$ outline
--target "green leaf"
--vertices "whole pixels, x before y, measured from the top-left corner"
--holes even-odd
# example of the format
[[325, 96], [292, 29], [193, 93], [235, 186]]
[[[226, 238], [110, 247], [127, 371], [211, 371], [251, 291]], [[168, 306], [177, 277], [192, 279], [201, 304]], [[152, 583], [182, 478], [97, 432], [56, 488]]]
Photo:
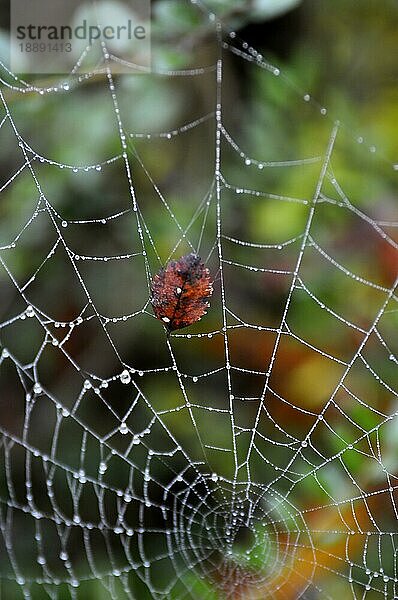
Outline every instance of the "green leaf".
[[295, 8], [300, 4], [301, 0], [253, 0], [253, 7], [250, 12], [251, 16], [254, 20], [262, 20], [271, 19], [279, 16]]

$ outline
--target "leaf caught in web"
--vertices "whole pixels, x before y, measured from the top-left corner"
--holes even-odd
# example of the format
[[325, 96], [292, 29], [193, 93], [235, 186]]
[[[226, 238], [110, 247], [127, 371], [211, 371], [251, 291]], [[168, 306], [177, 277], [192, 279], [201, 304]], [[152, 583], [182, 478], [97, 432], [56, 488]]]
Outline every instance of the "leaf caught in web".
[[212, 282], [209, 271], [205, 266], [200, 257], [193, 252], [176, 260], [171, 261], [153, 278], [151, 302], [156, 317], [163, 322], [170, 331], [186, 327], [200, 320], [209, 306], [208, 300], [213, 292]]

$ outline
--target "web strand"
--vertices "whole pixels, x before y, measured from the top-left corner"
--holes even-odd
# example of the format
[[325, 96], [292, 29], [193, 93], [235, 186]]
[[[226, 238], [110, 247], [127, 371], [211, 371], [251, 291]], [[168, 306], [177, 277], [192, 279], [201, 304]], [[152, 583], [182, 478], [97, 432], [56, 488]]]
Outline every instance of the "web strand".
[[[398, 592], [397, 553], [396, 384], [397, 273], [397, 261], [396, 218], [389, 219], [351, 192], [336, 158], [343, 135], [391, 172], [397, 168], [382, 152], [330, 116], [330, 111], [297, 86], [288, 75], [231, 31], [201, 1], [194, 2], [214, 43], [214, 63], [179, 70], [155, 69], [140, 76], [172, 83], [207, 79], [213, 105], [154, 132], [131, 124], [123, 79], [112, 72], [116, 63], [136, 73], [140, 67], [112, 54], [102, 42], [102, 59], [93, 72], [80, 74], [90, 48], [80, 57], [68, 77], [47, 87], [26, 82], [0, 63], [0, 136], [11, 142], [14, 163], [0, 185], [6, 216], [13, 199], [26, 190], [20, 217], [13, 217], [0, 242], [1, 285], [4, 292], [0, 329], [1, 458], [0, 531], [1, 576], [8, 592], [31, 600], [38, 591], [53, 599], [88, 597], [102, 588], [109, 598], [201, 599], [330, 598], [394, 598]], [[302, 156], [259, 155], [229, 121], [228, 60], [239, 61], [297, 95], [297, 101], [330, 125], [323, 155], [316, 144]], [[114, 142], [108, 156], [96, 158], [94, 131], [89, 160], [60, 160], [26, 128], [13, 98], [28, 104], [33, 94], [44, 108], [49, 100], [60, 99], [58, 112], [93, 79], [106, 103]], [[214, 277], [215, 294], [206, 318], [191, 329], [168, 333], [152, 313], [150, 303], [151, 278], [168, 261], [189, 252], [201, 253]], [[178, 143], [186, 154], [197, 135], [205, 138], [209, 157], [208, 180], [181, 199], [153, 159]], [[60, 191], [73, 180], [115, 182], [115, 192], [104, 189], [102, 198], [71, 208]], [[273, 209], [296, 226], [276, 237], [269, 224]], [[293, 177], [296, 172], [313, 174], [311, 192], [305, 192]], [[372, 263], [371, 256], [383, 252], [385, 272]], [[252, 219], [270, 208], [263, 229]], [[180, 166], [179, 179], [189, 178], [189, 161]], [[55, 284], [59, 270], [64, 281], [61, 294]], [[369, 264], [357, 258], [359, 246]], [[283, 183], [291, 177], [300, 189]]]

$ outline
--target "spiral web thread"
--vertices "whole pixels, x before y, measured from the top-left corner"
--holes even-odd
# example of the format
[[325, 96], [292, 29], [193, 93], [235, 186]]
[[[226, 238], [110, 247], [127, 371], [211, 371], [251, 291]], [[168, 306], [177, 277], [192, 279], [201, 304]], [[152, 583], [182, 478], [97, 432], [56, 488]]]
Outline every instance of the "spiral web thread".
[[[151, 77], [214, 78], [215, 110], [172, 131], [153, 134], [126, 131], [111, 64], [118, 59], [109, 55], [105, 46], [102, 85], [110, 97], [121, 153], [97, 164], [83, 165], [64, 164], [36, 152], [21, 132], [7, 95], [36, 94], [44, 104], [52, 95], [71, 94], [88, 83], [92, 74], [80, 76], [78, 67], [63, 84], [46, 88], [30, 86], [2, 68], [0, 134], [8, 129], [23, 161], [0, 188], [3, 195], [26, 174], [33, 182], [36, 197], [28, 199], [33, 210], [23, 226], [1, 241], [2, 286], [17, 295], [10, 314], [1, 322], [1, 455], [3, 476], [0, 511], [2, 579], [11, 597], [88, 598], [94, 581], [98, 597], [121, 598], [334, 598], [398, 597], [397, 478], [390, 450], [398, 419], [393, 324], [397, 310], [396, 277], [370, 279], [365, 273], [355, 272], [327, 248], [334, 231], [320, 241], [317, 225], [324, 207], [346, 215], [359, 230], [365, 259], [367, 241], [382, 244], [397, 265], [396, 221], [384, 220], [357, 207], [357, 198], [350, 198], [331, 163], [344, 127], [330, 119], [330, 132], [321, 156], [272, 162], [251, 158], [224, 125], [223, 64], [229, 52], [281, 82], [281, 90], [291, 86], [304, 106], [311, 105], [324, 121], [328, 111], [295, 88], [289, 79], [233, 33], [224, 30], [217, 18], [201, 5], [197, 8], [212, 25], [219, 52], [216, 64], [181, 72], [153, 73]], [[167, 337], [149, 308], [150, 279], [167, 257], [158, 255], [156, 234], [147, 223], [134, 168], [143, 170], [173, 235], [170, 256], [199, 250], [208, 230], [209, 263], [218, 273], [213, 312], [218, 311], [218, 328], [209, 330], [207, 317], [192, 334], [184, 330]], [[149, 144], [166, 143], [212, 124], [214, 167], [208, 192], [192, 207], [188, 226], [183, 225], [130, 141], [144, 139]], [[97, 176], [116, 165], [127, 186], [129, 201], [125, 209], [73, 220], [66, 219], [45, 192], [40, 168], [44, 165], [48, 171], [67, 170], [71, 176]], [[299, 206], [306, 212], [304, 226], [297, 236], [278, 243], [240, 240], [230, 234], [227, 214], [236, 200], [242, 205], [249, 200]], [[100, 278], [103, 265], [121, 262], [146, 274], [145, 301], [128, 314], [105, 314], [92, 296], [82, 265], [94, 265]], [[302, 348], [323, 367], [309, 377], [331, 378], [316, 409], [279, 392], [281, 376], [273, 377], [290, 344]], [[270, 282], [282, 281], [283, 299], [276, 322], [253, 323], [228, 303], [233, 282], [263, 276]], [[36, 283], [48, 284], [51, 264], [60, 253], [66, 260], [84, 301], [70, 320], [58, 319], [29, 293]], [[142, 371], [124, 360], [118, 346], [116, 327], [133, 330], [137, 322], [155, 328], [167, 361]], [[79, 255], [67, 240], [68, 230], [101, 226], [97, 250], [113, 223], [127, 218], [135, 239], [117, 254]], [[321, 311], [343, 335], [349, 330], [351, 343], [334, 355], [327, 344], [315, 343], [308, 329], [300, 336], [300, 321], [293, 320], [298, 300], [305, 297], [308, 311]], [[113, 357], [112, 372], [82, 366], [67, 345], [85, 325], [101, 331]], [[39, 219], [54, 237], [36, 268], [21, 282], [11, 257], [23, 247], [25, 237]], [[312, 196], [301, 199], [267, 191], [267, 174], [274, 169], [297, 169], [315, 172]], [[235, 361], [231, 338], [241, 332], [266, 339], [262, 369], [245, 368], [243, 359]], [[263, 175], [264, 189], [236, 186], [223, 171], [223, 151], [235, 154], [243, 173], [257, 168]], [[344, 280], [344, 303], [325, 302], [313, 284], [313, 265]], [[56, 357], [68, 363], [75, 386], [58, 395], [45, 384], [45, 371]], [[191, 344], [198, 343], [202, 353], [211, 352], [212, 343], [221, 344], [224, 362], [202, 371], [189, 357]], [[42, 340], [27, 363], [12, 343], [25, 327], [27, 346], [32, 322]], [[363, 310], [351, 302], [357, 288], [369, 292], [369, 305]], [[357, 138], [363, 152], [392, 172], [395, 168]], [[246, 376], [257, 381], [258, 395], [248, 396], [240, 378]], [[86, 407], [95, 405], [100, 417], [92, 420]], [[121, 407], [118, 402], [120, 396], [129, 400]], [[199, 237], [192, 233], [196, 223]]]

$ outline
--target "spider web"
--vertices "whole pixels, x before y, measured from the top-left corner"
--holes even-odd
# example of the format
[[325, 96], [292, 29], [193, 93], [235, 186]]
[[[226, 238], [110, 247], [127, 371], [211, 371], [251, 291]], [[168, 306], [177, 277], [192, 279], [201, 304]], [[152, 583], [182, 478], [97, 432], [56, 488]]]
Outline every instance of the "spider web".
[[[79, 76], [79, 63], [66, 81], [45, 88], [22, 81], [2, 67], [0, 127], [1, 142], [17, 150], [18, 161], [0, 187], [5, 208], [15, 199], [22, 179], [30, 193], [21, 198], [20, 220], [2, 229], [0, 261], [2, 266], [1, 379], [1, 571], [6, 598], [275, 598], [398, 597], [396, 441], [397, 434], [396, 385], [397, 245], [394, 215], [381, 215], [376, 201], [352, 197], [346, 169], [334, 157], [349, 147], [351, 172], [385, 173], [393, 184], [394, 167], [372, 146], [329, 117], [327, 111], [234, 33], [225, 31], [215, 15], [199, 4], [197, 9], [214, 30], [215, 62], [189, 70], [152, 73], [147, 77], [189, 82], [206, 79], [215, 93], [208, 111], [170, 131], [146, 133], [129, 127], [128, 109], [132, 91], [112, 75], [112, 63], [121, 60], [106, 51], [100, 71]], [[314, 140], [314, 156], [253, 158], [227, 124], [231, 107], [225, 65], [231, 55], [279, 82], [281, 94], [291, 93], [322, 122], [320, 140]], [[65, 115], [66, 100], [95, 79], [108, 103], [110, 134], [120, 148], [116, 154], [89, 164], [67, 163], [36, 149], [23, 129], [20, 108], [12, 99], [37, 102]], [[153, 316], [149, 302], [150, 281], [162, 264], [191, 250], [200, 253], [217, 279], [210, 314], [195, 326], [169, 336]], [[187, 149], [196, 135], [207, 136], [209, 152], [199, 169], [202, 188], [193, 183], [192, 199], [176, 200], [163, 191], [155, 160], [177, 139], [186, 136]], [[298, 214], [299, 230], [286, 239], [253, 239], [246, 219], [251, 203], [271, 203], [287, 221]], [[58, 201], [57, 188], [73, 179], [101, 182], [107, 170], [112, 173], [118, 193], [105, 189], [103, 198], [71, 208]], [[272, 173], [280, 172], [288, 179], [297, 170], [311, 183], [293, 197]], [[393, 268], [383, 272], [372, 262], [375, 252], [384, 252]], [[349, 244], [341, 244], [341, 232], [349, 222]], [[61, 287], [54, 284], [55, 273], [62, 273]], [[95, 157], [95, 139], [88, 144]], [[363, 193], [377, 199], [378, 191]], [[139, 348], [130, 361], [130, 348]]]

